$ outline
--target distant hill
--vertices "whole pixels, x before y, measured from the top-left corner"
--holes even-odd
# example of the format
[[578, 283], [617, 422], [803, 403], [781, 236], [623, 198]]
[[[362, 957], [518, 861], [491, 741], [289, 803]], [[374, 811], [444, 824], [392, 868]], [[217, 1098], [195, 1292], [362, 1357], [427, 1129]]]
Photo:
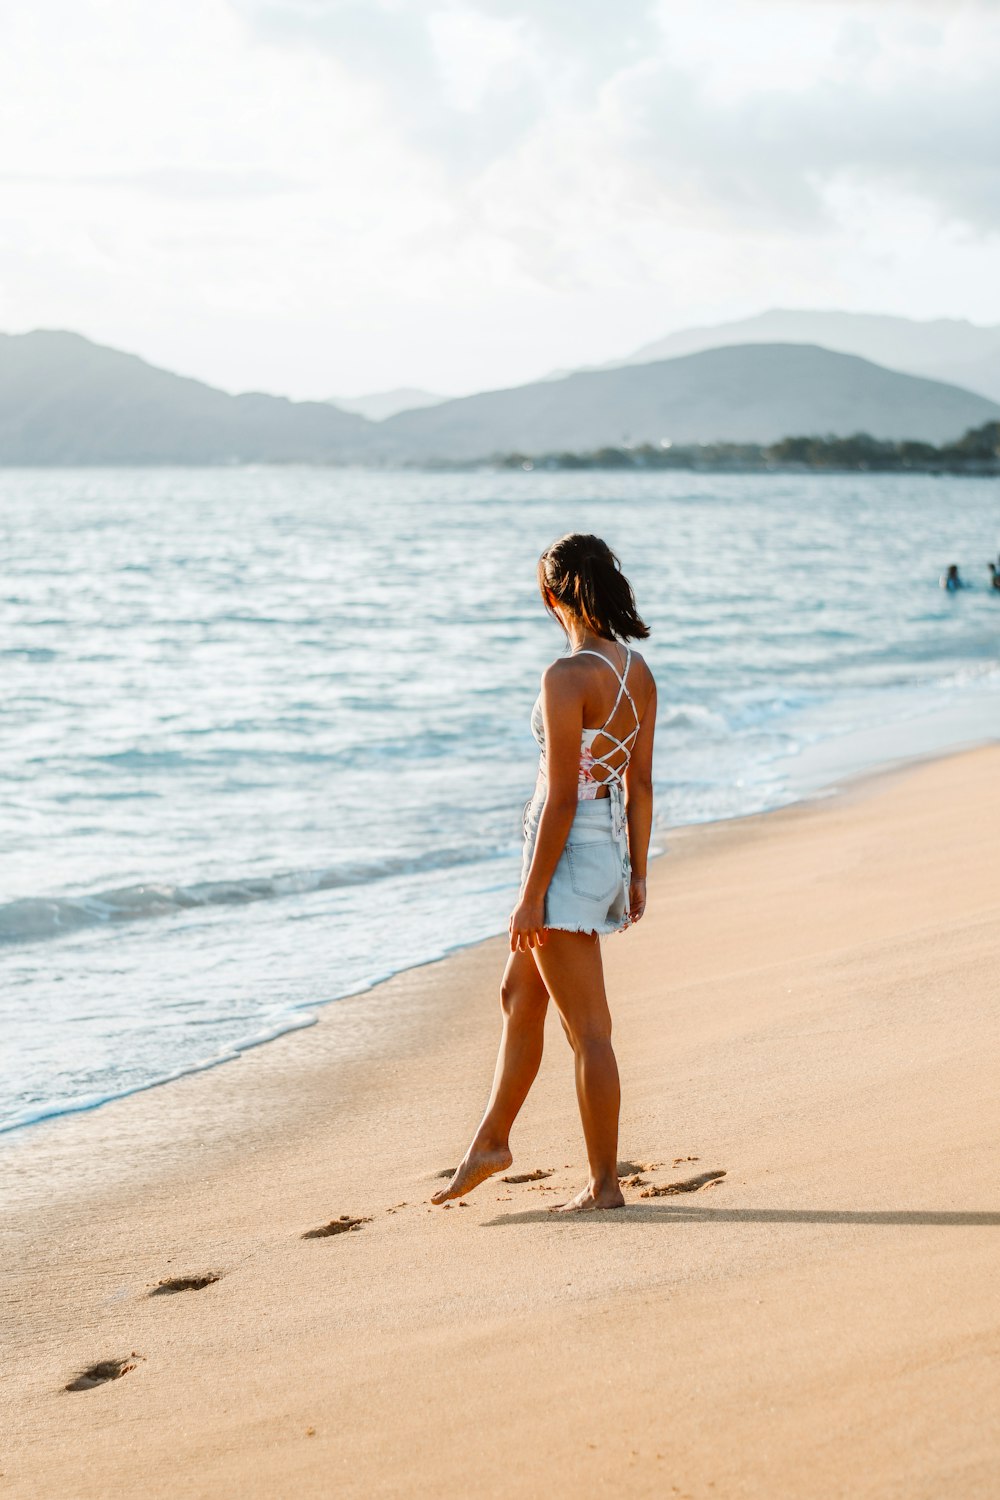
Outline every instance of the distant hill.
[[792, 434], [845, 436], [864, 431], [879, 439], [945, 442], [1000, 416], [1000, 404], [953, 386], [892, 371], [857, 357], [797, 343], [738, 345], [666, 360], [587, 372], [403, 411], [376, 423], [323, 402], [296, 402], [262, 393], [235, 396], [151, 366], [136, 356], [100, 346], [72, 333], [41, 331], [17, 336], [0, 335], [0, 465], [217, 464], [236, 462], [382, 462], [479, 459], [499, 454], [580, 451], [631, 443], [774, 442]]
[[430, 407], [446, 401], [448, 397], [415, 388], [398, 388], [387, 391], [368, 394], [351, 398], [331, 397], [329, 403], [344, 411], [359, 414], [374, 422], [382, 421], [400, 411]]
[[260, 394], [230, 395], [200, 382], [157, 369], [136, 356], [101, 346], [71, 332], [37, 331], [24, 335], [0, 335], [0, 465], [136, 464], [211, 464], [233, 462], [336, 461], [365, 452], [373, 427], [365, 419], [320, 402], [292, 402], [284, 398]]
[[684, 329], [643, 346], [625, 359], [602, 364], [602, 369], [672, 358], [709, 349], [747, 343], [807, 343], [865, 358], [889, 368], [955, 384], [1000, 401], [1000, 326], [979, 326], [965, 320], [943, 319], [920, 321], [895, 316], [823, 310], [774, 309], [753, 317], [717, 325]]
[[717, 441], [771, 443], [790, 434], [845, 435], [863, 431], [882, 439], [917, 439], [937, 443], [956, 438], [969, 428], [1000, 417], [1000, 404], [956, 387], [892, 371], [856, 357], [795, 343], [727, 347], [662, 361], [573, 374], [563, 378], [451, 400], [428, 410], [401, 413], [378, 425], [378, 449], [385, 457], [403, 459], [476, 459], [498, 454], [579, 451], [632, 442], [708, 443]]

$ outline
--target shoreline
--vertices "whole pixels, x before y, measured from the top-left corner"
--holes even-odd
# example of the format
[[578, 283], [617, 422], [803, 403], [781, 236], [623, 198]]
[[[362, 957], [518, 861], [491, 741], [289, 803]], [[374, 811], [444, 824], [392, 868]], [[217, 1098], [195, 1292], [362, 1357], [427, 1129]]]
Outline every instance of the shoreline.
[[981, 466], [914, 465], [882, 466], [815, 464], [792, 461], [761, 465], [718, 462], [649, 465], [610, 463], [548, 463], [546, 454], [536, 458], [518, 455], [510, 463], [505, 455], [469, 460], [427, 459], [374, 461], [370, 459], [318, 460], [300, 459], [192, 460], [174, 459], [143, 463], [132, 460], [121, 460], [20, 463], [0, 462], [0, 474], [14, 474], [114, 472], [161, 473], [173, 470], [187, 472], [202, 470], [226, 472], [291, 470], [420, 474], [472, 473], [506, 475], [521, 472], [537, 473], [662, 474], [690, 474], [783, 477], [787, 476], [876, 477], [995, 479], [1000, 473], [1000, 464], [988, 461]]
[[[540, 1489], [774, 1497], [991, 1496], [1000, 1449], [991, 1414], [991, 1371], [1000, 1328], [995, 1276], [1000, 1120], [987, 1024], [994, 1011], [1000, 872], [995, 746], [872, 773], [840, 793], [734, 821], [688, 827], [650, 870], [650, 913], [635, 931], [604, 946], [625, 1090], [621, 1151], [651, 1187], [713, 1168], [727, 1175], [691, 1196], [642, 1198], [638, 1184], [619, 1213], [554, 1220], [544, 1208], [583, 1179], [584, 1161], [566, 1043], [550, 1017], [542, 1072], [515, 1131], [515, 1170], [552, 1169], [552, 1180], [484, 1185], [461, 1210], [429, 1209], [429, 1194], [470, 1133], [487, 1094], [498, 1029], [496, 991], [507, 941], [493, 937], [326, 1008], [319, 1023], [207, 1072], [12, 1136], [4, 1220], [9, 1493], [102, 1496], [139, 1478], [150, 1495], [374, 1494], [535, 1495]], [[73, 1395], [63, 1388], [81, 1367], [137, 1351], [128, 1377]], [[212, 1271], [222, 1279], [200, 1290], [150, 1298], [159, 1279]], [[356, 1232], [310, 1242], [301, 1236], [344, 1213], [364, 1220]]]
[[[851, 731], [846, 737], [848, 744], [863, 744], [874, 737], [878, 745], [837, 766], [837, 758], [823, 766], [823, 754], [835, 744], [843, 761], [843, 745], [825, 740], [794, 757], [789, 785], [794, 793], [790, 799], [753, 812], [654, 828], [651, 845], [650, 866], [670, 852], [673, 841], [686, 837], [691, 830], [738, 824], [847, 794], [854, 786], [863, 787], [866, 780], [994, 744], [997, 738], [987, 736], [973, 709], [964, 726], [965, 733], [942, 747], [935, 739], [917, 749], [903, 750], [898, 742], [903, 734], [909, 740], [923, 719], [905, 720], [878, 731]], [[329, 1007], [370, 994], [400, 975], [445, 960], [462, 951], [503, 936], [502, 930], [455, 941], [428, 956], [380, 974], [361, 989], [350, 989], [324, 1000], [294, 1006], [286, 1017], [262, 1034], [253, 1034], [237, 1042], [220, 1055], [204, 1058], [123, 1090], [61, 1106], [44, 1105], [0, 1125], [0, 1162], [11, 1138], [64, 1118], [91, 1114], [132, 1096], [172, 1085], [185, 1078], [240, 1061], [243, 1056], [298, 1031], [306, 1031], [319, 1024]], [[818, 756], [819, 770], [808, 771], [809, 762]], [[922, 716], [931, 724], [937, 726], [933, 715]]]

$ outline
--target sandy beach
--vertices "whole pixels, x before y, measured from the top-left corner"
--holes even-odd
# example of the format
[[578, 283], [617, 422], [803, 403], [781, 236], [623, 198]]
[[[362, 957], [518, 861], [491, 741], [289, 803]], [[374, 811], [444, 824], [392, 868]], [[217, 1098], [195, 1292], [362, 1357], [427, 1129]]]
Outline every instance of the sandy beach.
[[[624, 1094], [621, 1141], [627, 1208], [614, 1214], [556, 1217], [546, 1211], [585, 1180], [568, 1047], [553, 1015], [541, 1075], [514, 1134], [515, 1174], [551, 1173], [522, 1183], [491, 1182], [446, 1211], [428, 1204], [442, 1172], [457, 1162], [488, 1093], [498, 1031], [497, 988], [507, 942], [496, 938], [325, 1009], [318, 1025], [246, 1054], [238, 1062], [13, 1135], [3, 1144], [3, 1492], [11, 1497], [203, 1496], [560, 1495], [976, 1500], [1000, 1489], [1000, 1280], [1000, 1090], [996, 1080], [1000, 973], [1000, 748], [990, 747], [870, 778], [835, 797], [757, 818], [683, 831], [651, 872], [649, 915], [635, 931], [604, 944]], [[79, 1372], [108, 1359], [131, 1366], [121, 1378], [68, 1392]], [[350, 1232], [302, 1238], [344, 1214], [363, 1221]], [[170, 1294], [159, 1282], [212, 1273], [218, 1281]], [[693, 1192], [652, 1192], [709, 1172], [725, 1172]]]

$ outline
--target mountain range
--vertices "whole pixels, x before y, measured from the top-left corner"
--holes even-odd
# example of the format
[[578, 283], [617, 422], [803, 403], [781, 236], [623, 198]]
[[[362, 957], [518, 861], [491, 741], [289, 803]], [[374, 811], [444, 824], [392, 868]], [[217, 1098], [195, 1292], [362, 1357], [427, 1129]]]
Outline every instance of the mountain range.
[[721, 441], [770, 443], [790, 434], [851, 434], [862, 430], [885, 439], [919, 438], [936, 443], [958, 436], [965, 429], [1000, 417], [1000, 404], [960, 388], [894, 371], [857, 357], [803, 344], [747, 344], [712, 349], [675, 358], [572, 374], [558, 379], [451, 400], [425, 410], [400, 413], [378, 425], [382, 456], [395, 459], [472, 458], [517, 451], [530, 454], [644, 442], [691, 444]]
[[159, 369], [136, 356], [95, 344], [75, 333], [40, 330], [22, 335], [0, 335], [0, 465], [148, 464], [210, 464], [261, 461], [337, 462], [355, 446], [363, 446], [372, 423], [321, 402], [299, 402], [255, 393], [233, 396], [206, 384]]
[[397, 412], [377, 422], [325, 402], [299, 402], [260, 393], [233, 395], [149, 365], [139, 357], [93, 343], [74, 332], [40, 331], [0, 337], [0, 465], [412, 462], [477, 460], [512, 452], [539, 453], [633, 443], [772, 442], [789, 435], [848, 435], [862, 430], [883, 439], [916, 438], [939, 444], [1000, 416], [1000, 403], [949, 383], [902, 373], [862, 358], [809, 344], [749, 342], [594, 370]]
[[422, 408], [442, 403], [450, 398], [418, 388], [401, 387], [348, 398], [335, 396], [328, 398], [328, 404], [336, 406], [342, 410], [359, 414], [373, 421], [381, 421], [401, 411]]
[[728, 345], [756, 343], [801, 343], [818, 345], [837, 352], [854, 354], [896, 370], [956, 384], [1000, 402], [1000, 325], [984, 326], [957, 319], [914, 320], [896, 316], [826, 310], [772, 309], [756, 316], [717, 325], [684, 329], [642, 346], [624, 359], [609, 362], [599, 368], [609, 368], [624, 364], [643, 364]]

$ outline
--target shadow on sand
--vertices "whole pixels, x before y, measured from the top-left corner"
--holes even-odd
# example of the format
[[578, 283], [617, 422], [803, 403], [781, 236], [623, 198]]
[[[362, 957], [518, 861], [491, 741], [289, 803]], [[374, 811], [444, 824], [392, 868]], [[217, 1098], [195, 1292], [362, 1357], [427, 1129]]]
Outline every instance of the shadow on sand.
[[790, 1224], [885, 1225], [942, 1227], [1000, 1227], [1000, 1211], [950, 1211], [916, 1210], [860, 1211], [814, 1209], [714, 1208], [683, 1204], [644, 1204], [628, 1204], [619, 1210], [564, 1214], [556, 1214], [547, 1209], [534, 1209], [497, 1216], [484, 1222], [483, 1227], [549, 1222], [589, 1223], [607, 1225], [644, 1223], [666, 1225], [677, 1222]]

